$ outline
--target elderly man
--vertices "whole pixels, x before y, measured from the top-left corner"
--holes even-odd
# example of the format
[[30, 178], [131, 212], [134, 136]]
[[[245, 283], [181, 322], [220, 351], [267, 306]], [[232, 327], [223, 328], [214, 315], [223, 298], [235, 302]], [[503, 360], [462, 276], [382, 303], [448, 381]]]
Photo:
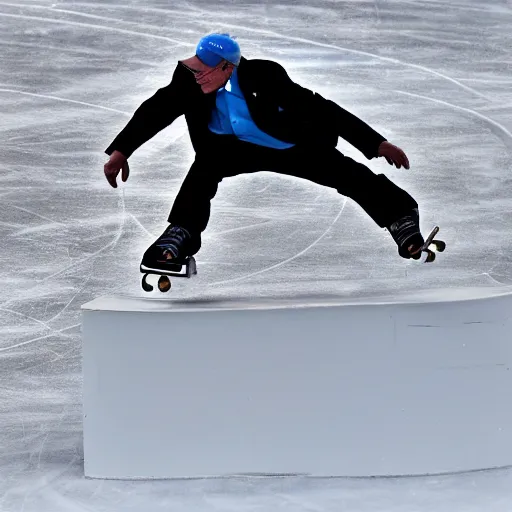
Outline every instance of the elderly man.
[[170, 224], [144, 254], [141, 270], [164, 270], [182, 262], [201, 248], [201, 235], [208, 223], [211, 203], [220, 182], [227, 177], [260, 171], [269, 171], [305, 179], [334, 189], [358, 203], [380, 228], [387, 228], [398, 246], [398, 253], [405, 258], [419, 259], [424, 240], [420, 232], [418, 205], [412, 197], [382, 174], [376, 175], [365, 166], [342, 154], [335, 148], [340, 136], [364, 154], [366, 158], [385, 157], [389, 164], [408, 169], [410, 164], [404, 152], [355, 116], [331, 101], [293, 82], [280, 64], [267, 60], [248, 60], [242, 57], [238, 43], [227, 34], [210, 34], [200, 40], [194, 56], [178, 62], [170, 84], [160, 89], [137, 109], [132, 118], [106, 150], [110, 158], [103, 170], [112, 187], [117, 187], [116, 178], [122, 171], [122, 180], [127, 181], [129, 173], [128, 159], [134, 151], [181, 115], [185, 116], [195, 154], [195, 159], [181, 187], [168, 218]]

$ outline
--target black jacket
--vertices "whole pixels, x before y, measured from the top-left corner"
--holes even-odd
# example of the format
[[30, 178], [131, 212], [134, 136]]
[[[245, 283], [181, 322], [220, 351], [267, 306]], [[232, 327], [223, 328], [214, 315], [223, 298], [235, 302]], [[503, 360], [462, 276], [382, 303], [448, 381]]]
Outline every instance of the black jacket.
[[[260, 129], [278, 139], [289, 143], [322, 146], [336, 146], [340, 136], [358, 149], [369, 159], [377, 156], [378, 147], [385, 138], [355, 116], [331, 101], [293, 82], [279, 63], [266, 60], [249, 60], [242, 58], [238, 70], [238, 80], [253, 120]], [[208, 125], [212, 110], [215, 106], [216, 93], [204, 94], [190, 71], [179, 62], [169, 85], [160, 89], [150, 98], [142, 103], [126, 126], [105, 151], [109, 155], [116, 149], [128, 157], [138, 148], [181, 115], [185, 115], [192, 144], [197, 153], [209, 135]]]

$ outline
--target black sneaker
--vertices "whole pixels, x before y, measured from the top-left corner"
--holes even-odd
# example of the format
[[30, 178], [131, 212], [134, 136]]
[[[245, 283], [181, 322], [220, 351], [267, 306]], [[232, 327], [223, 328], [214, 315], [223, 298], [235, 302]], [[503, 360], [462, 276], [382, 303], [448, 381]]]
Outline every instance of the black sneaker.
[[421, 258], [421, 253], [420, 249], [424, 243], [423, 237], [421, 234], [419, 224], [419, 211], [416, 207], [408, 214], [396, 221], [387, 228], [396, 243], [398, 247], [398, 252], [401, 257], [408, 259], [412, 258], [417, 259]]
[[147, 250], [144, 255], [142, 261], [142, 266], [153, 269], [166, 268], [166, 264], [177, 265], [183, 264], [188, 257], [193, 255], [199, 250], [200, 244], [200, 238], [192, 236], [188, 230], [179, 226], [174, 226], [170, 225], [162, 234]]
[[185, 253], [192, 237], [187, 229], [177, 226], [170, 225], [164, 232], [153, 244], [160, 249], [165, 259], [170, 260], [182, 260], [190, 254]]

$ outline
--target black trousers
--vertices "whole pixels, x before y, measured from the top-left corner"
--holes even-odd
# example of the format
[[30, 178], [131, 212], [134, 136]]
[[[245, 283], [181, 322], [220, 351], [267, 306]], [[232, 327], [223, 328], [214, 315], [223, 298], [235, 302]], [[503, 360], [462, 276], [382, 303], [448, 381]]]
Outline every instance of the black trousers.
[[300, 178], [335, 189], [341, 194], [350, 198], [360, 205], [371, 218], [382, 228], [387, 227], [414, 208], [418, 206], [416, 202], [408, 193], [397, 186], [382, 174], [376, 175], [364, 165], [345, 156], [333, 147], [320, 148], [316, 146], [298, 145], [286, 150], [280, 150], [268, 148], [241, 141], [233, 136], [212, 135], [208, 143], [198, 152], [176, 198], [168, 219], [171, 224], [181, 226], [196, 234], [200, 234], [207, 226], [210, 217], [211, 201], [215, 196], [220, 182], [225, 178], [242, 174], [264, 171], [268, 171]]

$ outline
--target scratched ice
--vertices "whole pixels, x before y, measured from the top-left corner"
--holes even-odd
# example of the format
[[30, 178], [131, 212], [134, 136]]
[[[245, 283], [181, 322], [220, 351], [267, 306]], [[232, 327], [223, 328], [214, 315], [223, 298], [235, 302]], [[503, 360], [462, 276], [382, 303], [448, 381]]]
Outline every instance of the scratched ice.
[[[435, 265], [419, 267], [399, 259], [389, 235], [375, 226], [354, 203], [329, 190], [301, 181], [263, 173], [224, 181], [214, 202], [211, 224], [198, 257], [200, 274], [197, 281], [177, 284], [173, 297], [204, 300], [220, 297], [321, 297], [406, 296], [418, 289], [483, 286], [500, 287], [512, 285], [510, 243], [512, 123], [512, 3], [498, 0], [449, 2], [441, 0], [309, 1], [162, 1], [46, 2], [0, 0], [0, 213], [0, 301], [0, 511], [149, 510], [215, 510], [488, 511], [510, 511], [512, 476], [508, 470], [479, 474], [399, 480], [309, 480], [305, 478], [138, 483], [87, 481], [83, 478], [81, 442], [80, 305], [101, 294], [141, 294], [137, 264], [145, 247], [163, 230], [169, 208], [193, 156], [183, 120], [153, 138], [131, 158], [132, 175], [127, 185], [114, 192], [102, 177], [105, 148], [143, 99], [168, 82], [177, 59], [190, 55], [199, 36], [218, 29], [236, 34], [247, 57], [268, 57], [284, 64], [293, 78], [354, 112], [406, 151], [411, 161], [411, 171], [391, 169], [384, 160], [367, 163], [413, 193], [420, 203], [424, 231], [438, 223], [450, 248]], [[339, 150], [364, 162], [364, 157], [341, 140]]]

